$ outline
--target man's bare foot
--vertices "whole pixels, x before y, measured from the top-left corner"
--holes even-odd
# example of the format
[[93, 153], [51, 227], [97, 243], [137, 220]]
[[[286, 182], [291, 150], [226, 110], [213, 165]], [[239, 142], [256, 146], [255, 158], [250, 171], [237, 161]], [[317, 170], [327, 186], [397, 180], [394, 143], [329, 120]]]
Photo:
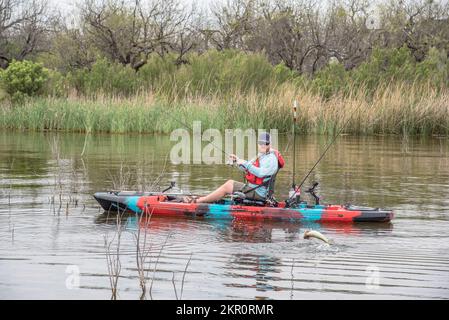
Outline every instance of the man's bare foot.
[[186, 203], [195, 203], [197, 202], [197, 198], [192, 196], [187, 196], [183, 197], [183, 202]]
[[204, 197], [199, 197], [196, 199], [196, 203], [203, 203], [204, 201], [203, 202]]

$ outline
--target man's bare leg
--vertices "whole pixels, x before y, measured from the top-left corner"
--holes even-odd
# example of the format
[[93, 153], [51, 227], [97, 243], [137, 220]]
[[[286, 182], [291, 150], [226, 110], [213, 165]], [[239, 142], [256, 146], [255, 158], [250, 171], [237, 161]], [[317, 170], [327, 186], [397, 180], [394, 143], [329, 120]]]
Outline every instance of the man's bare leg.
[[228, 180], [228, 181], [224, 183], [224, 184], [214, 191], [208, 195], [203, 197], [198, 198], [196, 201], [198, 203], [208, 203], [213, 202], [219, 200], [225, 196], [225, 195], [230, 194], [233, 192], [233, 187], [234, 181], [232, 180]]

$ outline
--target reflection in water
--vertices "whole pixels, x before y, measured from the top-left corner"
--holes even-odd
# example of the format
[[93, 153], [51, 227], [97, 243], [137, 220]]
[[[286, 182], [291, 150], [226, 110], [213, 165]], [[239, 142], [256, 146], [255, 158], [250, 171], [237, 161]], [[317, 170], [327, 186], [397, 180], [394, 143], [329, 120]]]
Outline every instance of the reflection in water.
[[[160, 255], [154, 275], [154, 299], [174, 298], [172, 278], [179, 287], [188, 259], [192, 257], [185, 279], [184, 297], [188, 299], [227, 299], [384, 298], [449, 298], [449, 219], [447, 214], [449, 185], [449, 140], [432, 138], [403, 140], [392, 137], [358, 137], [344, 136], [339, 139], [317, 168], [309, 182], [319, 181], [324, 203], [350, 203], [395, 209], [396, 217], [391, 224], [306, 224], [268, 221], [222, 220], [183, 217], [177, 218], [153, 217], [148, 221], [140, 220], [134, 215], [123, 215], [123, 224], [126, 228], [121, 242], [122, 270], [119, 286], [119, 299], [137, 299], [140, 295], [136, 267], [134, 234], [138, 227], [147, 232], [153, 261]], [[164, 187], [173, 179], [182, 190], [202, 193], [214, 189], [226, 179], [242, 180], [241, 173], [226, 166], [190, 165], [165, 165], [165, 156], [170, 150], [171, 144], [167, 136], [90, 135], [63, 134], [0, 132], [0, 271], [0, 298], [71, 298], [106, 299], [110, 297], [103, 236], [116, 230], [116, 215], [102, 213], [92, 195], [96, 191], [111, 189], [114, 181], [119, 181], [123, 188], [134, 190], [147, 190], [159, 175], [160, 183], [155, 188]], [[325, 145], [326, 137], [299, 137], [297, 147], [299, 151], [297, 177], [307, 172]], [[287, 196], [291, 175], [291, 154], [284, 152], [288, 164], [278, 175], [276, 195], [279, 199]], [[72, 291], [66, 288], [67, 266], [77, 265], [81, 275], [80, 288]], [[302, 236], [306, 229], [319, 230], [336, 244], [328, 246], [317, 240], [305, 240]], [[380, 277], [377, 289], [366, 285], [372, 270], [377, 270]], [[281, 137], [279, 150], [284, 151], [287, 141]]]
[[[304, 222], [305, 223], [265, 220], [233, 219], [205, 219], [202, 217], [198, 217], [178, 216], [180, 217], [140, 215], [125, 212], [127, 213], [121, 213], [122, 219], [122, 225], [129, 230], [135, 230], [139, 227], [155, 234], [169, 230], [180, 232], [189, 232], [188, 228], [198, 224], [205, 225], [215, 230], [221, 240], [231, 242], [258, 243], [267, 243], [279, 241], [291, 242], [301, 240], [305, 230], [316, 230], [325, 233], [330, 232], [338, 234], [356, 236], [362, 236], [368, 234], [374, 235], [379, 234], [384, 235], [393, 231], [393, 223], [326, 223]], [[111, 211], [98, 215], [95, 219], [96, 224], [103, 224], [116, 225], [117, 221], [117, 213]]]
[[[281, 259], [265, 255], [243, 254], [232, 254], [227, 265], [229, 269], [237, 269], [237, 271], [231, 272], [226, 272], [225, 275], [233, 279], [238, 280], [240, 277], [250, 281], [243, 283], [236, 282], [225, 284], [229, 287], [240, 288], [252, 288], [259, 292], [272, 291], [276, 291], [280, 290], [276, 286], [269, 284], [281, 279], [274, 274], [279, 274], [281, 271], [275, 267], [281, 264]], [[259, 298], [257, 292], [255, 298]]]

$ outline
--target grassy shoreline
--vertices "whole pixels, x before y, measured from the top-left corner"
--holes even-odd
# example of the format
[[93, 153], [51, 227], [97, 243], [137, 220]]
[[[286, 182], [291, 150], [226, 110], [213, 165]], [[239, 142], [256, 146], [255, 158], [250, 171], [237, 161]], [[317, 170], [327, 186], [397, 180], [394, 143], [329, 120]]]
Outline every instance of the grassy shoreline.
[[202, 121], [202, 129], [215, 128], [221, 130], [238, 128], [271, 129], [275, 128], [282, 132], [287, 132], [291, 129], [292, 103], [295, 99], [299, 102], [298, 133], [329, 134], [335, 132], [349, 121], [343, 132], [358, 135], [383, 134], [419, 135], [449, 135], [449, 90], [436, 90], [415, 85], [396, 84], [376, 90], [372, 96], [368, 95], [362, 90], [355, 90], [345, 95], [335, 95], [327, 100], [309, 90], [304, 90], [289, 84], [284, 84], [267, 93], [252, 91], [247, 93], [231, 92], [227, 95], [191, 96], [180, 98], [171, 98], [145, 91], [131, 97], [98, 95], [94, 99], [72, 95], [66, 98], [49, 97], [31, 98], [18, 106], [0, 106], [0, 128], [41, 131], [53, 131], [123, 133], [169, 133], [174, 129], [192, 126], [193, 121]]

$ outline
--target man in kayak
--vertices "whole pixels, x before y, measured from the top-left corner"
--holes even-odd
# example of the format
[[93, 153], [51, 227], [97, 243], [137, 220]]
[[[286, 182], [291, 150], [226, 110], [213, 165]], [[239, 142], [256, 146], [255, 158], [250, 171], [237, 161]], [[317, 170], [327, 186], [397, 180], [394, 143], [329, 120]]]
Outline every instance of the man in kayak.
[[217, 201], [227, 195], [237, 192], [241, 192], [245, 194], [247, 199], [265, 201], [268, 192], [267, 185], [271, 177], [278, 172], [278, 170], [284, 166], [284, 160], [281, 155], [277, 150], [271, 148], [271, 136], [267, 133], [263, 133], [259, 136], [258, 143], [258, 155], [255, 159], [248, 161], [238, 158], [235, 154], [230, 155], [230, 159], [237, 164], [239, 169], [246, 172], [246, 184], [233, 180], [229, 180], [217, 189], [208, 195], [197, 198], [188, 197], [184, 198], [184, 202], [205, 203], [209, 203]]

